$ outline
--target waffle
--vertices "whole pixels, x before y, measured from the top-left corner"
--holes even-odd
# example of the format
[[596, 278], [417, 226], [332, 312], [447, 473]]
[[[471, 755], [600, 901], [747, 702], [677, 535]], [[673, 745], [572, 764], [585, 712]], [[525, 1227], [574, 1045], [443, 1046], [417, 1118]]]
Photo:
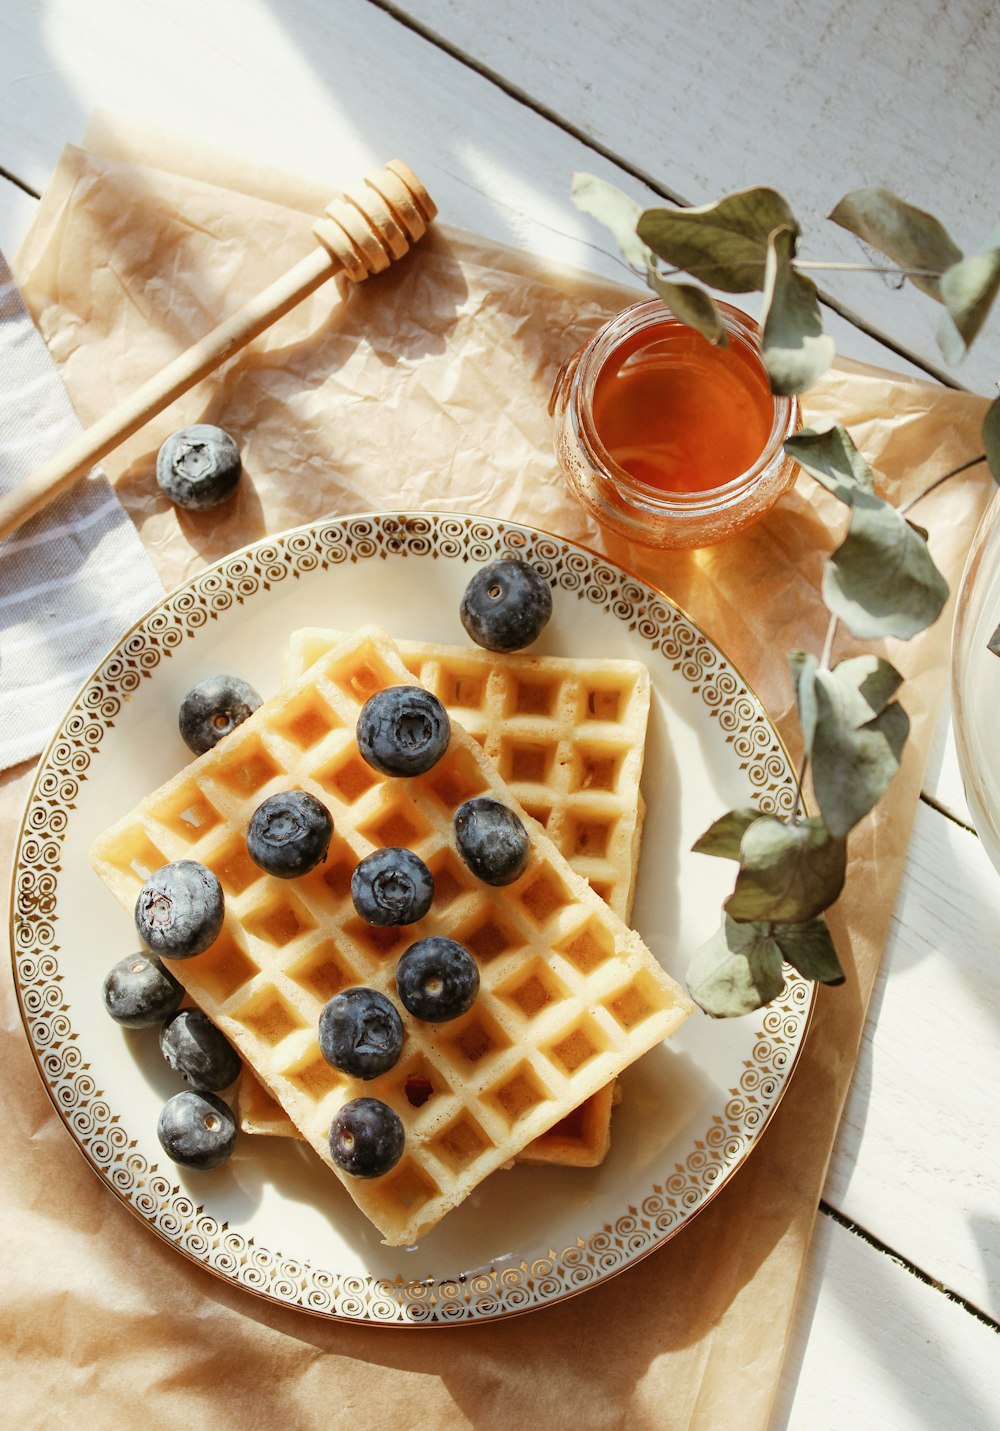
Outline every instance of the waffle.
[[[479, 649], [400, 641], [396, 645], [408, 670], [443, 701], [449, 711], [496, 761], [506, 761], [508, 784], [524, 808], [546, 827], [558, 848], [627, 923], [630, 916], [644, 811], [639, 787], [650, 698], [649, 676], [644, 664], [630, 661], [594, 661], [515, 654], [502, 656]], [[610, 1085], [526, 1147], [517, 1161], [584, 1167], [598, 1166], [608, 1152], [614, 1090]], [[623, 751], [612, 787], [574, 789], [570, 778], [574, 741], [579, 742], [582, 729]], [[241, 1129], [252, 1134], [297, 1136], [296, 1128], [248, 1070], [239, 1083], [238, 1111]], [[343, 637], [341, 632], [306, 627], [292, 634], [284, 667], [284, 682], [289, 685]], [[517, 778], [515, 771], [526, 767], [531, 777], [544, 770], [547, 780]]]
[[[576, 1167], [595, 1167], [602, 1162], [610, 1147], [611, 1119], [612, 1109], [620, 1100], [620, 1085], [615, 1081], [604, 1086], [526, 1146], [514, 1160], [519, 1163]], [[303, 1137], [281, 1106], [249, 1068], [244, 1067], [238, 1087], [238, 1117], [241, 1130], [249, 1134], [297, 1138]]]
[[[649, 673], [642, 663], [624, 660], [583, 660], [520, 654], [501, 656], [484, 650], [396, 640], [396, 646], [410, 674], [440, 699], [453, 719], [480, 743], [523, 808], [539, 822], [572, 866], [627, 924], [630, 918], [644, 811], [639, 788], [650, 699]], [[291, 684], [343, 636], [338, 632], [306, 627], [292, 634], [284, 663], [283, 682]]]
[[[215, 870], [227, 894], [225, 927], [209, 951], [171, 966], [182, 983], [233, 1043], [390, 1246], [413, 1244], [477, 1186], [683, 1022], [693, 1006], [640, 941], [568, 864], [539, 825], [529, 824], [529, 864], [520, 879], [499, 892], [481, 884], [464, 868], [453, 847], [452, 814], [461, 801], [486, 792], [518, 809], [517, 803], [475, 740], [456, 724], [445, 756], [422, 777], [385, 779], [363, 763], [354, 730], [361, 705], [376, 689], [413, 680], [385, 633], [369, 627], [352, 635], [104, 834], [93, 849], [94, 867], [128, 910], [149, 872], [170, 860], [193, 857]], [[330, 1068], [319, 1051], [316, 1030], [320, 1011], [333, 992], [365, 983], [392, 996], [395, 959], [412, 940], [438, 932], [471, 948], [480, 965], [481, 992], [469, 1013], [441, 1025], [422, 1024], [401, 1010], [406, 1034], [402, 1056], [392, 1071], [364, 1084]], [[268, 795], [291, 787], [311, 791], [331, 808], [335, 832], [328, 857], [315, 871], [292, 882], [263, 875], [247, 856], [244, 834], [253, 810]], [[359, 858], [384, 845], [405, 845], [424, 858], [436, 880], [431, 913], [405, 930], [373, 928], [356, 917], [349, 896], [350, 875]], [[399, 1164], [380, 1178], [354, 1179], [336, 1169], [328, 1150], [329, 1123], [344, 1101], [366, 1094], [393, 1106], [405, 1125], [406, 1147]], [[576, 784], [586, 785], [592, 757], [585, 748], [575, 756]]]

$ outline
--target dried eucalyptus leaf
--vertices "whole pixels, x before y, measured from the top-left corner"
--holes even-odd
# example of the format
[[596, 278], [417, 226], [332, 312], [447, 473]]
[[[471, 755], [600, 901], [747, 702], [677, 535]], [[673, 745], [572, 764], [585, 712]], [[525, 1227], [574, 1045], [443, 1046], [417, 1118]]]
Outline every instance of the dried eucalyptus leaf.
[[761, 811], [753, 807], [743, 807], [727, 813], [715, 821], [696, 842], [692, 848], [694, 852], [724, 858], [739, 859], [742, 837], [748, 827], [761, 816]]
[[725, 903], [726, 913], [737, 922], [756, 921], [803, 922], [816, 916], [840, 895], [846, 871], [846, 846], [843, 840], [833, 836], [822, 820], [815, 817], [788, 823], [775, 816], [763, 816], [749, 827], [742, 840], [740, 869], [733, 893]]
[[[868, 706], [857, 685], [838, 669], [831, 671], [819, 670], [816, 679], [817, 724], [811, 753], [813, 787], [824, 821], [833, 836], [842, 838], [873, 808], [897, 771], [909, 728], [909, 718], [898, 703], [889, 704], [870, 720], [859, 722], [858, 717]], [[875, 683], [882, 684], [886, 678], [880, 674]]]
[[1000, 625], [993, 634], [988, 643], [988, 648], [991, 653], [996, 655], [1000, 655]]
[[761, 341], [763, 361], [768, 373], [772, 392], [782, 396], [801, 393], [813, 385], [831, 365], [835, 350], [834, 340], [823, 332], [817, 289], [811, 280], [797, 271], [793, 265], [797, 234], [793, 229], [786, 227], [773, 231], [768, 241], [764, 307]]
[[778, 925], [773, 928], [773, 936], [785, 961], [793, 966], [803, 977], [830, 985], [839, 985], [845, 983], [845, 975], [838, 958], [826, 920], [821, 916], [814, 920], [794, 925]]
[[638, 224], [638, 236], [666, 263], [719, 290], [735, 293], [763, 290], [768, 238], [772, 231], [783, 226], [798, 234], [798, 225], [785, 199], [771, 188], [752, 188], [725, 197], [714, 204], [682, 209], [652, 207], [643, 213]]
[[1000, 289], [1000, 248], [990, 248], [962, 260], [944, 271], [940, 280], [940, 293], [948, 312], [938, 331], [939, 346], [947, 361], [954, 364], [960, 361], [980, 330]]
[[816, 706], [814, 688], [815, 673], [818, 667], [818, 659], [811, 653], [794, 650], [787, 654], [794, 687], [805, 749], [808, 754], [811, 750], [816, 720]]
[[782, 957], [778, 946], [765, 926], [737, 923], [727, 917], [721, 929], [697, 950], [687, 972], [687, 984], [693, 999], [709, 1015], [716, 1018], [736, 1017], [751, 1013], [769, 1003], [783, 991]]
[[990, 405], [987, 411], [982, 430], [982, 434], [989, 470], [995, 482], [1000, 484], [1000, 398], [996, 398]]
[[571, 194], [574, 204], [583, 212], [595, 218], [609, 230], [616, 241], [626, 262], [631, 266], [644, 272], [649, 262], [649, 251], [636, 234], [636, 224], [642, 212], [642, 205], [615, 186], [593, 175], [581, 172], [573, 174]]
[[842, 545], [831, 555], [824, 570], [822, 587], [825, 604], [858, 639], [893, 637], [906, 640], [933, 624], [949, 596], [947, 583], [933, 562], [925, 540], [892, 506], [875, 497], [856, 495], [848, 533]]
[[865, 724], [886, 707], [902, 684], [903, 677], [888, 661], [871, 653], [841, 660], [833, 669], [831, 674], [837, 688], [843, 693], [845, 714], [858, 726]]
[[855, 445], [846, 428], [839, 423], [828, 428], [805, 428], [784, 442], [784, 450], [834, 495], [847, 505], [852, 505], [856, 492], [861, 491], [873, 494], [875, 489], [872, 470]]
[[715, 346], [728, 346], [728, 338], [720, 311], [709, 293], [693, 284], [675, 283], [661, 277], [651, 266], [647, 276], [649, 285], [663, 300], [681, 322], [697, 331]]
[[939, 275], [962, 259], [963, 255], [940, 223], [934, 216], [907, 203], [888, 190], [880, 188], [860, 188], [845, 195], [830, 213], [829, 218], [881, 252], [905, 270], [931, 270], [930, 275], [908, 272], [911, 281], [925, 293], [941, 302]]

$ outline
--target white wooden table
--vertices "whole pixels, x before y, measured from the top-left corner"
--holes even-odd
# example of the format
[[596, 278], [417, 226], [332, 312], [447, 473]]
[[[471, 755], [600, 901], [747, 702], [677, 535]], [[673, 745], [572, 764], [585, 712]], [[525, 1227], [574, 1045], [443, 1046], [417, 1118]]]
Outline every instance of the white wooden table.
[[[840, 0], [720, 0], [717, 5], [649, 0], [408, 0], [171, 0], [8, 0], [0, 12], [0, 248], [14, 251], [64, 142], [81, 139], [89, 112], [101, 105], [338, 185], [400, 151], [424, 178], [451, 223], [618, 277], [622, 271], [569, 201], [571, 172], [595, 171], [647, 201], [657, 194], [702, 203], [750, 183], [772, 183], [788, 196], [808, 233], [810, 257], [857, 258], [854, 242], [822, 219], [840, 193], [862, 184], [885, 184], [943, 219], [963, 248], [980, 244], [995, 221], [1000, 172], [995, 116], [1000, 10], [988, 0]], [[888, 946], [825, 1193], [774, 1423], [777, 1428], [983, 1428], [1000, 1426], [1000, 1119], [1000, 882], [971, 827], [946, 721], [931, 764]], [[827, 320], [842, 353], [906, 371], [941, 372], [930, 306], [869, 276], [841, 274], [822, 284], [837, 309]], [[957, 375], [972, 390], [990, 394], [999, 370], [996, 318]]]

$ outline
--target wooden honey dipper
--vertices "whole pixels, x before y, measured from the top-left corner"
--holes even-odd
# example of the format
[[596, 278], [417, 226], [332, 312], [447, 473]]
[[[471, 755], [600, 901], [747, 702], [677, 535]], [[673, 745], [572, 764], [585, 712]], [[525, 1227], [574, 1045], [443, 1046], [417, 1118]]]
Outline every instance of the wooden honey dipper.
[[403, 162], [396, 160], [365, 176], [361, 185], [331, 202], [312, 230], [319, 242], [315, 250], [163, 369], [110, 412], [98, 420], [0, 500], [0, 540], [9, 535], [145, 423], [298, 304], [326, 280], [339, 272], [355, 283], [384, 270], [408, 252], [437, 214], [437, 207], [416, 175]]

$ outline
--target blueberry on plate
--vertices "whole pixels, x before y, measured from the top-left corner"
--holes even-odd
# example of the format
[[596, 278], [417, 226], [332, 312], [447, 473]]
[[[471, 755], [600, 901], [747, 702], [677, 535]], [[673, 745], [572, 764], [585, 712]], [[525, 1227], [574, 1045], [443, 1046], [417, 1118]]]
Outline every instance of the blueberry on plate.
[[401, 847], [387, 847], [375, 851], [360, 861], [352, 874], [351, 893], [355, 910], [362, 919], [375, 926], [408, 925], [422, 918], [430, 909], [434, 892], [433, 876], [423, 860], [412, 851]]
[[225, 1102], [209, 1092], [182, 1091], [169, 1099], [160, 1112], [157, 1129], [160, 1143], [167, 1155], [175, 1162], [189, 1168], [203, 1170], [215, 1168], [228, 1158], [234, 1149], [237, 1130], [234, 1114]]
[[459, 1017], [471, 1008], [478, 994], [480, 981], [478, 967], [471, 953], [455, 940], [442, 936], [431, 936], [412, 944], [401, 957], [397, 965], [396, 978], [397, 991], [404, 1006], [414, 1017], [429, 1022], [442, 1022]]
[[393, 776], [417, 776], [431, 769], [446, 751], [450, 738], [450, 721], [445, 708], [435, 696], [421, 687], [407, 686], [392, 686], [377, 692], [363, 706], [357, 722], [357, 737], [359, 749], [366, 762], [382, 774]]
[[519, 878], [526, 868], [530, 853], [530, 844], [527, 832], [518, 815], [503, 803], [486, 795], [468, 800], [456, 810], [453, 822], [458, 853], [471, 872], [483, 882], [493, 886], [507, 885]]
[[115, 964], [105, 978], [102, 991], [105, 1008], [115, 1022], [130, 1028], [144, 1028], [160, 1023], [176, 1011], [183, 999], [184, 989], [156, 956], [143, 951], [125, 957]]
[[503, 559], [480, 570], [468, 583], [460, 604], [460, 620], [470, 638], [485, 649], [505, 653], [520, 650], [536, 640], [552, 615], [552, 595], [548, 584], [538, 571], [527, 563], [516, 559]]
[[306, 874], [326, 858], [333, 832], [332, 818], [324, 803], [303, 790], [292, 790], [267, 797], [257, 808], [251, 818], [247, 834], [247, 848], [251, 858], [258, 866], [274, 877], [289, 879]]
[[222, 1033], [201, 1010], [190, 1008], [175, 1013], [162, 1027], [159, 1041], [161, 1051], [168, 1064], [194, 1089], [201, 1092], [218, 1092], [233, 1083], [239, 1075], [241, 1067], [240, 1057]]
[[154, 953], [165, 958], [185, 959], [193, 957], [207, 949], [216, 939], [222, 927], [224, 916], [224, 895], [217, 877], [204, 865], [192, 860], [181, 860], [161, 867], [145, 882], [136, 900], [135, 921], [139, 936]]
[[347, 1102], [339, 1109], [332, 1122], [329, 1134], [330, 1154], [336, 1166], [354, 1177], [375, 1178], [387, 1173], [397, 1164], [402, 1155], [405, 1142], [405, 1132], [401, 1119], [386, 1103], [371, 1097], [362, 1097]]
[[367, 1081], [389, 1071], [398, 1061], [403, 1045], [404, 1032], [400, 1015], [390, 1000], [375, 989], [359, 986], [344, 990], [330, 999], [320, 1014], [318, 1032], [320, 1049], [328, 1063], [351, 1076]]
[[191, 750], [199, 755], [212, 748], [261, 705], [262, 699], [253, 687], [238, 677], [222, 674], [207, 678], [196, 684], [185, 696], [180, 705], [178, 723], [181, 736]]
[[207, 424], [197, 424], [174, 432], [160, 447], [156, 461], [156, 476], [159, 487], [174, 504], [188, 510], [205, 510], [218, 506], [234, 492], [241, 477], [241, 461], [239, 449], [233, 438], [221, 428]]

